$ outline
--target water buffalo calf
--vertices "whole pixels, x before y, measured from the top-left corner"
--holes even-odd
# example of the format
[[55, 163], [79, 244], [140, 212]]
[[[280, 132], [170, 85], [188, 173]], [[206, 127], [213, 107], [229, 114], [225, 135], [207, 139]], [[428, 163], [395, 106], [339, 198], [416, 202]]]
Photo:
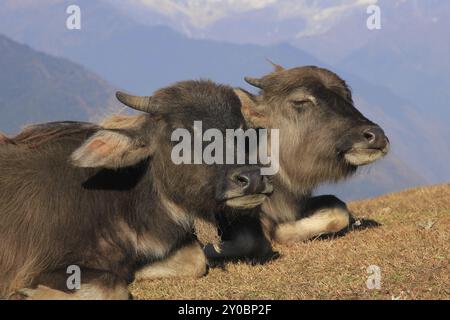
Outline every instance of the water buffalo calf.
[[331, 195], [312, 197], [313, 190], [322, 183], [338, 181], [354, 174], [359, 166], [371, 163], [384, 156], [389, 150], [389, 141], [380, 127], [366, 118], [355, 108], [350, 90], [345, 81], [331, 71], [314, 66], [300, 67], [288, 69], [275, 65], [275, 71], [261, 78], [246, 78], [247, 82], [261, 90], [259, 95], [254, 95], [242, 89], [235, 89], [242, 103], [242, 112], [248, 125], [255, 128], [275, 128], [280, 130], [280, 170], [273, 178], [274, 192], [262, 206], [260, 219], [249, 216], [226, 218], [226, 214], [220, 220], [223, 241], [220, 252], [210, 245], [205, 248], [205, 252], [212, 265], [228, 260], [249, 259], [260, 262], [264, 262], [271, 257], [267, 238], [280, 243], [289, 243], [310, 239], [322, 234], [336, 233], [348, 227], [351, 217], [345, 203]]
[[[171, 159], [172, 142], [170, 137], [174, 129], [183, 128], [191, 131], [194, 120], [202, 120], [204, 128], [214, 128], [219, 130], [245, 128], [245, 122], [240, 112], [239, 100], [231, 88], [206, 81], [186, 81], [157, 91], [153, 97], [136, 97], [118, 93], [119, 100], [130, 107], [147, 112], [130, 120], [124, 117], [110, 121], [108, 129], [91, 123], [63, 122], [32, 126], [0, 146], [0, 298], [58, 299], [120, 299], [129, 297], [127, 286], [137, 273], [139, 279], [169, 276], [200, 276], [206, 273], [206, 260], [193, 232], [193, 222], [197, 217], [210, 222], [226, 208], [256, 206], [264, 200], [264, 195], [271, 192], [270, 182], [255, 173], [259, 168], [255, 166], [207, 165], [175, 165]], [[72, 265], [81, 267], [81, 289], [73, 291], [67, 287], [67, 268]], [[255, 203], [255, 194], [260, 195], [261, 202]]]

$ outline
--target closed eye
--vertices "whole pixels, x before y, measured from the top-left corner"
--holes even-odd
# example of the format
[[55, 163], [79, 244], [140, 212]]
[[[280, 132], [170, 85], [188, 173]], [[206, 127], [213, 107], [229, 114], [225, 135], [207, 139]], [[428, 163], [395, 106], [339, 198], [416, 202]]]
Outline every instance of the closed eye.
[[296, 108], [302, 108], [314, 106], [314, 102], [310, 99], [304, 99], [300, 100], [291, 100], [291, 104]]

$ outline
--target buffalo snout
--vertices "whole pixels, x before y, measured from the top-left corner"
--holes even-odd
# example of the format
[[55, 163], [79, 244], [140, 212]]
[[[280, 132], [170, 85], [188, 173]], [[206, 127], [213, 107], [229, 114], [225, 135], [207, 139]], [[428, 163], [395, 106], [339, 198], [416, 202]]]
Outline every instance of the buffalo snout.
[[357, 166], [365, 165], [374, 162], [388, 153], [390, 145], [389, 140], [382, 129], [377, 125], [365, 125], [351, 130], [353, 133], [346, 136], [347, 138], [344, 145], [348, 146], [344, 150], [344, 157], [347, 162], [352, 165]]
[[233, 172], [231, 176], [231, 180], [236, 186], [236, 187], [240, 188], [243, 195], [249, 195], [259, 193], [268, 194], [273, 191], [273, 187], [267, 177], [262, 175], [260, 168], [251, 168], [247, 169], [238, 169]]
[[371, 126], [364, 129], [363, 128], [362, 134], [365, 141], [363, 141], [367, 144], [367, 148], [372, 149], [377, 149], [384, 150], [388, 148], [389, 146], [389, 141], [383, 130], [378, 126]]
[[245, 166], [241, 167], [237, 167], [229, 170], [226, 176], [224, 187], [219, 194], [218, 200], [222, 201], [229, 207], [239, 209], [250, 209], [262, 204], [273, 191], [273, 185], [267, 176], [261, 175], [261, 168], [257, 166]]

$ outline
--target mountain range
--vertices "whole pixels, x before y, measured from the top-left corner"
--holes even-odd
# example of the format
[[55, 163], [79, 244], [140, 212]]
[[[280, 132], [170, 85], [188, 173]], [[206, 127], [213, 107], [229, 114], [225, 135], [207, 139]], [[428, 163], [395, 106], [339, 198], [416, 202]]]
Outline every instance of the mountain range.
[[[15, 40], [47, 54], [37, 52], [25, 46], [16, 44], [18, 51], [33, 51], [40, 59], [68, 64], [66, 69], [59, 66], [57, 76], [50, 78], [49, 83], [62, 85], [51, 89], [61, 94], [43, 104], [32, 97], [46, 91], [30, 85], [23, 85], [23, 92], [29, 92], [30, 100], [23, 103], [13, 89], [0, 91], [1, 130], [13, 131], [25, 122], [50, 120], [62, 117], [66, 119], [87, 119], [111, 109], [113, 88], [120, 88], [136, 94], [150, 94], [156, 89], [178, 80], [202, 78], [207, 78], [253, 90], [243, 82], [243, 76], [260, 76], [270, 71], [266, 57], [287, 67], [312, 64], [331, 68], [336, 71], [352, 86], [357, 106], [361, 111], [384, 128], [392, 143], [392, 154], [377, 164], [361, 169], [359, 174], [345, 183], [322, 188], [323, 192], [334, 192], [348, 199], [366, 197], [417, 185], [450, 180], [450, 144], [445, 135], [448, 129], [445, 119], [426, 108], [417, 100], [403, 94], [393, 82], [380, 81], [378, 77], [366, 77], [364, 70], [364, 44], [346, 52], [341, 48], [341, 57], [336, 60], [327, 58], [325, 53], [319, 55], [313, 45], [303, 48], [294, 40], [283, 43], [244, 43], [227, 39], [212, 39], [189, 36], [167, 24], [171, 21], [160, 12], [153, 11], [153, 17], [163, 25], [142, 22], [143, 17], [135, 14], [141, 6], [130, 0], [126, 9], [117, 1], [79, 1], [45, 0], [39, 2], [0, 0], [0, 32]], [[21, 76], [15, 81], [20, 85], [26, 78], [41, 84], [46, 82], [41, 78], [32, 76], [40, 67], [14, 61], [14, 55], [7, 56], [0, 45], [1, 70], [11, 67], [10, 75], [14, 78], [13, 65]], [[65, 28], [66, 6], [78, 2], [82, 13], [82, 30], [72, 30]], [[356, 19], [354, 14], [346, 13], [340, 24], [315, 37], [324, 42], [341, 26]], [[3, 110], [18, 110], [23, 105], [23, 112], [10, 112], [9, 118], [3, 118]], [[265, 16], [267, 8], [259, 8], [251, 14]], [[388, 59], [401, 59], [408, 51], [397, 56], [388, 52]], [[17, 99], [16, 108], [7, 107], [8, 103]], [[48, 72], [55, 72], [53, 64], [47, 63]], [[72, 105], [69, 101], [75, 101], [83, 97], [82, 103]], [[0, 80], [4, 82], [11, 81], [1, 73]], [[355, 54], [355, 65], [348, 59]], [[410, 64], [414, 62], [413, 56], [408, 54]], [[29, 117], [37, 112], [45, 116]], [[72, 77], [73, 73], [79, 76], [75, 82]], [[312, 42], [311, 37], [302, 39]], [[71, 70], [68, 74], [60, 71]], [[5, 57], [13, 61], [7, 63]], [[47, 97], [53, 95], [40, 94]]]
[[67, 118], [82, 120], [86, 120], [98, 118], [116, 105], [114, 98], [114, 88], [98, 76], [82, 67], [65, 59], [53, 57], [36, 51], [25, 45], [17, 43], [5, 37], [0, 35], [0, 131], [10, 134], [17, 132], [20, 128], [28, 124], [51, 121], [63, 120]]

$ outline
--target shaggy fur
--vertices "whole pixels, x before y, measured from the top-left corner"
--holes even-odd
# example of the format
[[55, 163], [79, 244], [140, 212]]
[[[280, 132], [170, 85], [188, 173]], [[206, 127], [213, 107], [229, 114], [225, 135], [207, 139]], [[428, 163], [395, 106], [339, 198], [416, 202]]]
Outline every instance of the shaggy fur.
[[[193, 221], [197, 218], [212, 222], [224, 210], [225, 194], [239, 187], [233, 179], [245, 168], [222, 165], [174, 165], [170, 158], [172, 146], [171, 134], [176, 127], [192, 130], [193, 120], [202, 120], [204, 128], [216, 128], [223, 131], [229, 128], [238, 128], [244, 125], [239, 101], [231, 88], [206, 81], [187, 81], [158, 91], [153, 98], [166, 110], [163, 115], [148, 114], [135, 117], [121, 116], [106, 120], [103, 127], [88, 123], [62, 122], [31, 126], [0, 146], [0, 298], [69, 298], [112, 298], [123, 297], [137, 270], [169, 257], [166, 273], [158, 264], [159, 274], [187, 274], [186, 270], [178, 257], [196, 253], [199, 263], [187, 263], [193, 276], [198, 276], [206, 270], [204, 257], [193, 233]], [[78, 265], [81, 269], [82, 289], [74, 293], [67, 290], [65, 269], [70, 265]], [[188, 253], [176, 255], [178, 249]], [[242, 196], [249, 195], [241, 190]]]
[[[351, 91], [344, 80], [331, 71], [313, 66], [295, 68], [287, 70], [275, 64], [275, 71], [259, 79], [246, 78], [247, 82], [261, 89], [260, 94], [256, 96], [242, 89], [235, 90], [241, 101], [243, 114], [249, 126], [259, 128], [280, 129], [280, 171], [273, 177], [274, 193], [263, 205], [260, 219], [256, 218], [252, 219], [236, 217], [221, 221], [221, 229], [226, 231], [222, 234], [223, 242], [220, 253], [207, 246], [205, 251], [212, 264], [220, 263], [224, 260], [249, 259], [253, 261], [266, 262], [269, 253], [267, 238], [283, 243], [305, 240], [321, 234], [337, 232], [347, 227], [350, 221], [350, 214], [345, 204], [334, 196], [311, 197], [313, 190], [320, 184], [326, 182], [335, 182], [348, 177], [355, 173], [358, 163], [367, 163], [376, 160], [388, 152], [389, 142], [380, 127], [363, 116], [354, 106]], [[351, 152], [351, 156], [345, 156]]]

